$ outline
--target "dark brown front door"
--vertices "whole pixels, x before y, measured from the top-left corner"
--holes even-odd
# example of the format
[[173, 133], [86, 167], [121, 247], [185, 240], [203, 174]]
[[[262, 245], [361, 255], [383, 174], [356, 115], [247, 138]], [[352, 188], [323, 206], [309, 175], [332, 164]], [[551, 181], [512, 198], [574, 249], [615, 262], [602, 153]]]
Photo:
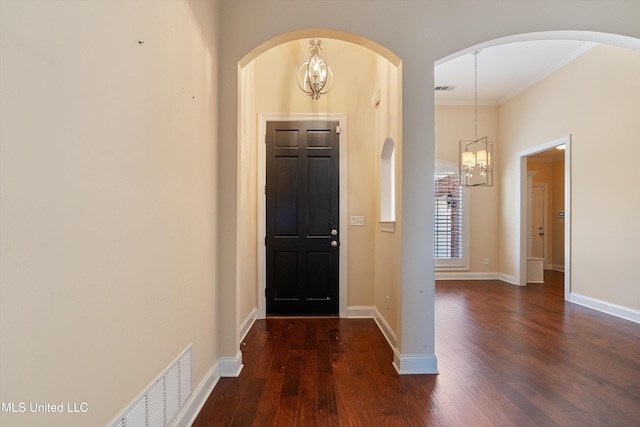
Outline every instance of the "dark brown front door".
[[285, 121], [267, 122], [266, 211], [266, 308], [267, 315], [338, 315], [339, 223], [339, 149], [338, 122], [312, 121], [291, 122]]

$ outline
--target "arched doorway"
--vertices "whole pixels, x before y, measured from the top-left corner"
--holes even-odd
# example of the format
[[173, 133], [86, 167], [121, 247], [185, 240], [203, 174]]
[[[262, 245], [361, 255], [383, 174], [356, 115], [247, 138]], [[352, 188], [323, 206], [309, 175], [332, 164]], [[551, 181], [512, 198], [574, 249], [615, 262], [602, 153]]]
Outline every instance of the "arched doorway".
[[[520, 135], [521, 142], [515, 147], [504, 146], [519, 132], [501, 130], [500, 135], [506, 140], [500, 141], [499, 168], [503, 176], [498, 178], [501, 193], [500, 208], [496, 210], [501, 222], [500, 228], [501, 278], [514, 284], [523, 285], [527, 282], [527, 245], [526, 166], [522, 166], [528, 155], [558, 145], [571, 142], [571, 133], [580, 133], [580, 144], [572, 144], [581, 151], [573, 155], [569, 152], [566, 156], [564, 182], [566, 201], [564, 207], [556, 209], [564, 227], [565, 299], [598, 309], [606, 308], [608, 303], [601, 301], [594, 302], [572, 289], [571, 282], [575, 272], [587, 271], [589, 266], [579, 262], [577, 266], [572, 263], [572, 249], [585, 250], [586, 245], [575, 243], [583, 236], [590, 233], [587, 228], [579, 226], [572, 229], [570, 213], [576, 211], [572, 196], [572, 173], [577, 174], [584, 178], [590, 175], [584, 171], [586, 162], [578, 159], [596, 158], [585, 148], [597, 146], [591, 137], [608, 131], [586, 126], [581, 128], [568, 114], [563, 123], [556, 123], [541, 114], [536, 117], [538, 128], [549, 123], [548, 132], [537, 134], [535, 140]], [[494, 47], [511, 43], [544, 40], [577, 40], [602, 45], [579, 60], [581, 65], [592, 65], [596, 62], [587, 58], [605, 58], [608, 53], [604, 49], [610, 49], [611, 57], [620, 58], [619, 64], [631, 64], [625, 60], [640, 52], [640, 39], [610, 34], [574, 31], [562, 31], [524, 34], [490, 41], [469, 48], [435, 63], [440, 64], [452, 58], [482, 49], [489, 50]], [[562, 100], [561, 89], [552, 100], [547, 95], [547, 106], [562, 105], [565, 111], [580, 110], [583, 123], [598, 122], [600, 117], [607, 117], [606, 113], [599, 114], [595, 108], [583, 109]], [[590, 90], [598, 86], [596, 78], [584, 93], [594, 93], [594, 98], [582, 100], [582, 105], [601, 105], [606, 96], [598, 97], [598, 93]], [[581, 186], [582, 191], [575, 205], [582, 208], [582, 212], [593, 212], [585, 208], [589, 199], [588, 191]], [[609, 76], [628, 67], [620, 66], [603, 71]], [[611, 128], [619, 132], [625, 126], [617, 126], [617, 118], [609, 121]], [[626, 105], [626, 110], [633, 110], [638, 107], [622, 101], [614, 104]], [[617, 150], [625, 152], [623, 147], [616, 149], [613, 145], [608, 147], [607, 153]], [[578, 170], [571, 173], [572, 156], [577, 156], [573, 161]], [[589, 253], [582, 253], [581, 259], [589, 259]], [[620, 310], [610, 308], [602, 310], [613, 313]], [[625, 136], [616, 138], [615, 141], [625, 140]], [[581, 184], [590, 180], [580, 179]], [[591, 152], [603, 152], [592, 148]], [[616, 264], [609, 261], [608, 266]], [[624, 79], [611, 78], [616, 81]], [[510, 112], [513, 108], [504, 110]], [[513, 115], [508, 118], [513, 121]], [[599, 222], [593, 219], [589, 222]], [[606, 235], [602, 240], [607, 241]], [[543, 110], [537, 106], [538, 111]]]
[[[377, 158], [374, 154], [389, 136], [401, 142], [398, 108], [401, 103], [399, 80], [401, 63], [399, 58], [380, 45], [352, 34], [326, 30], [305, 30], [283, 35], [261, 45], [239, 61], [239, 92], [238, 207], [238, 259], [243, 259], [243, 268], [239, 275], [238, 304], [256, 305], [255, 317], [262, 318], [266, 315], [264, 297], [265, 293], [265, 193], [261, 190], [265, 184], [264, 131], [265, 123], [270, 120], [338, 119], [341, 125], [340, 141], [340, 230], [340, 317], [347, 317], [351, 306], [371, 305], [358, 300], [373, 299], [374, 287], [388, 284], [377, 285], [374, 271], [369, 268], [373, 258], [381, 256], [375, 245], [378, 229]], [[322, 96], [320, 100], [312, 100], [297, 87], [295, 75], [301, 63], [308, 59], [308, 42], [309, 38], [322, 38], [323, 57], [333, 69], [336, 82], [331, 93]], [[358, 228], [356, 233], [350, 233], [349, 214], [363, 216], [367, 219], [364, 228]], [[362, 263], [353, 260], [364, 256], [370, 259]], [[347, 292], [347, 282], [352, 283], [351, 289]], [[398, 232], [396, 239], [398, 246], [401, 242]], [[380, 102], [373, 103], [373, 98], [380, 98]]]

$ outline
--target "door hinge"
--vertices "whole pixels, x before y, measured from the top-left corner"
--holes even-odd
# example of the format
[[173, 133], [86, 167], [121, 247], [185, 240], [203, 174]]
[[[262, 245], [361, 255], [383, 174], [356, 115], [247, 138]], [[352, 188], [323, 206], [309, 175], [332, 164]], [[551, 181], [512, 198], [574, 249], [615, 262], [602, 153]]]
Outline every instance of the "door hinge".
[[265, 292], [264, 293], [265, 295], [263, 296], [267, 297], [267, 290], [265, 287]]
[[336, 133], [339, 134], [340, 134], [342, 129], [341, 130], [341, 126], [337, 125], [339, 126], [336, 126]]
[[265, 237], [264, 242], [265, 247], [267, 244], [267, 237]]

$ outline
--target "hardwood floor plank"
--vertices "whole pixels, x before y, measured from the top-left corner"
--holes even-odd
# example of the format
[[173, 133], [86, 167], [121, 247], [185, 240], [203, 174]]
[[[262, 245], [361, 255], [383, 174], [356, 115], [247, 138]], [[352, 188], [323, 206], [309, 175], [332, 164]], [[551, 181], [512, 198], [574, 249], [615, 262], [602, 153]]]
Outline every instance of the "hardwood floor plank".
[[237, 427], [244, 426], [252, 426], [258, 406], [264, 390], [265, 383], [265, 379], [250, 379], [246, 384], [235, 415], [231, 424], [231, 426]]
[[241, 391], [238, 385], [240, 380], [233, 378], [221, 378], [218, 382], [215, 388], [215, 394], [211, 395], [191, 427], [211, 427], [215, 425], [220, 425], [231, 426], [238, 407], [240, 403]]
[[393, 352], [373, 319], [305, 318], [272, 318], [256, 321], [241, 346], [245, 367], [239, 378], [223, 378], [218, 383], [195, 422], [194, 426], [381, 426], [515, 426], [519, 427], [538, 426], [640, 426], [640, 325], [575, 305], [563, 300], [562, 274], [551, 273], [544, 284], [520, 288], [497, 281], [449, 281], [436, 283], [436, 351], [440, 375], [398, 375], [392, 365]]
[[259, 375], [265, 378], [265, 387], [256, 412], [256, 418], [253, 425], [274, 425], [275, 419], [279, 409], [281, 392], [284, 376], [286, 362], [292, 337], [291, 332], [291, 322], [283, 319], [276, 319], [271, 330], [270, 346], [271, 354], [269, 360], [269, 364], [264, 366], [264, 371], [256, 372], [255, 375]]
[[305, 332], [305, 340], [304, 349], [307, 350], [313, 350], [313, 351], [317, 350], [317, 323], [311, 319], [305, 319], [305, 323], [306, 327]]
[[[295, 425], [304, 426], [314, 426], [318, 424], [318, 388], [317, 365], [317, 354], [315, 349], [306, 349], [302, 360], [303, 362], [300, 373], [301, 376], [298, 409]], [[313, 334], [315, 334], [315, 324], [313, 327]]]
[[371, 409], [363, 407], [362, 393], [367, 393], [353, 380], [357, 380], [353, 376], [349, 365], [344, 353], [334, 356], [334, 368], [335, 384], [337, 408], [338, 409], [340, 425], [373, 425], [369, 417]]
[[538, 392], [535, 388], [524, 382], [509, 383], [509, 387], [520, 397], [526, 399], [528, 405], [532, 405], [527, 415], [534, 420], [542, 420], [545, 422], [535, 422], [539, 425], [561, 425], [559, 426], [569, 425], [594, 426], [594, 420], [590, 420], [583, 412], [577, 409], [565, 410], [548, 397]]
[[318, 390], [317, 394], [318, 426], [339, 426], [336, 396], [334, 382], [330, 339], [329, 332], [329, 321], [326, 319], [319, 319], [317, 331], [319, 338], [317, 345], [317, 368]]

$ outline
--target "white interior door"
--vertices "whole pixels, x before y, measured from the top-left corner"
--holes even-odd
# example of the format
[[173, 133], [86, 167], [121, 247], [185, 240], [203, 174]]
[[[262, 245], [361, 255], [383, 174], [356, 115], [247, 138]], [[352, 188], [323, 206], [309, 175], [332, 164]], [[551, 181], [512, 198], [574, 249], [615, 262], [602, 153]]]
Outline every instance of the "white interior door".
[[533, 185], [532, 189], [531, 218], [531, 229], [530, 233], [531, 239], [531, 256], [537, 258], [545, 258], [544, 248], [545, 226], [544, 222], [545, 212], [545, 186]]

